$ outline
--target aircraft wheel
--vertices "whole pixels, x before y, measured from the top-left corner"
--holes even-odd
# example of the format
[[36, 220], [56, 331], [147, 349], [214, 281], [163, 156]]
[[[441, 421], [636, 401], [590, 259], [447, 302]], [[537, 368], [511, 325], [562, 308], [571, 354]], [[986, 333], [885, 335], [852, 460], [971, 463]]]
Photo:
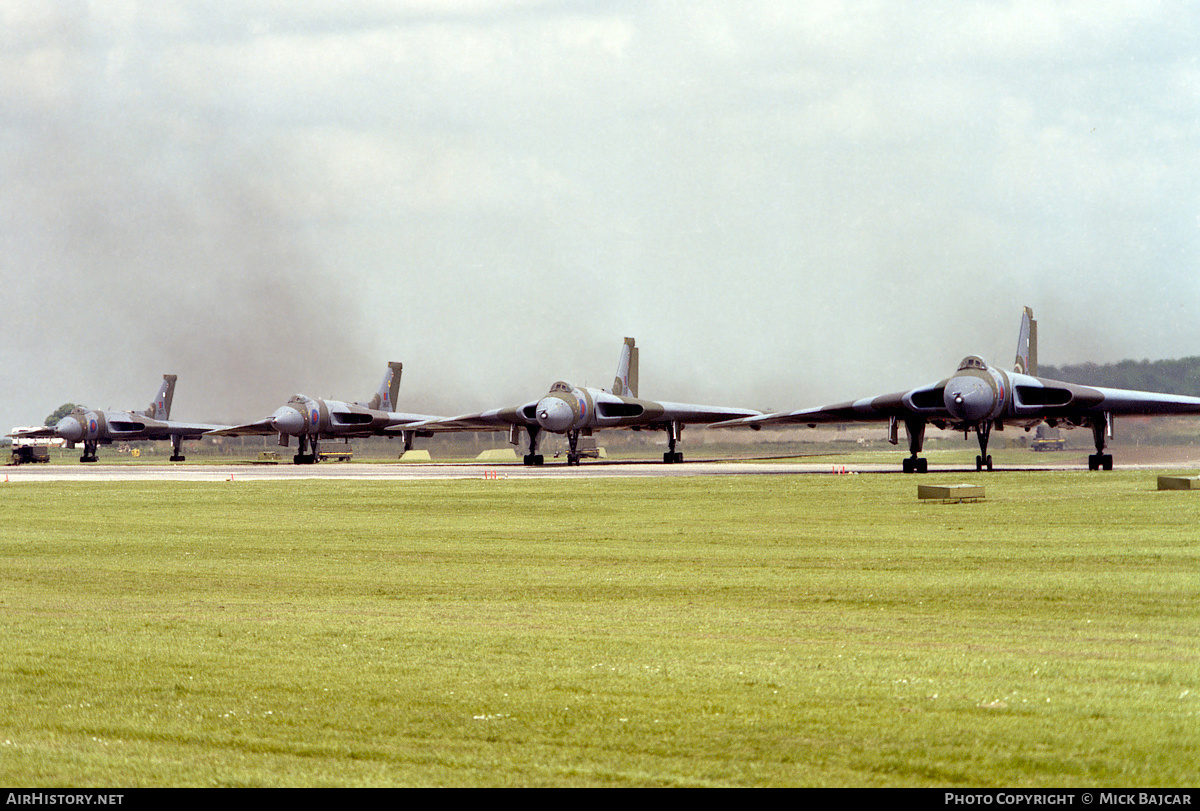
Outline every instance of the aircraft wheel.
[[1100, 454], [1095, 454], [1088, 457], [1089, 470], [1094, 471], [1100, 469]]
[[170, 462], [180, 462], [185, 461], [186, 457], [183, 455], [174, 455], [170, 457]]
[[988, 471], [993, 471], [993, 461], [991, 455], [988, 455], [985, 460], [985, 464]]
[[1103, 454], [1100, 461], [1103, 470], [1110, 471], [1113, 469], [1113, 457], [1109, 454]]
[[928, 460], [925, 458], [919, 458], [915, 460], [915, 472], [922, 473], [927, 473], [928, 469]]
[[910, 457], [903, 458], [902, 467], [903, 473], [910, 473], [914, 472], [914, 458]]
[[674, 454], [670, 452], [664, 452], [663, 457], [663, 462], [666, 464], [670, 464], [674, 462]]

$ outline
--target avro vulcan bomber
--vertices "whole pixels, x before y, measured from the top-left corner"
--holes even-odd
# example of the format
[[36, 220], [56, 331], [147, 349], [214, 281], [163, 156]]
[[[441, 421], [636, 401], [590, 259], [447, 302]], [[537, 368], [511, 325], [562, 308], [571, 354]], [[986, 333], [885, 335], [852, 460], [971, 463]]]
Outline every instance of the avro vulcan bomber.
[[314, 398], [297, 393], [270, 416], [256, 422], [212, 431], [215, 436], [267, 435], [278, 434], [280, 446], [287, 447], [292, 436], [298, 438], [298, 453], [293, 457], [296, 464], [315, 463], [319, 458], [319, 442], [324, 439], [361, 438], [376, 435], [403, 434], [406, 450], [410, 449], [414, 435], [424, 435], [405, 429], [410, 424], [440, 418], [429, 415], [392, 412], [399, 389], [402, 369], [402, 363], [391, 362], [378, 390], [368, 403], [352, 403]]
[[1045, 420], [1050, 426], [1091, 428], [1097, 453], [1089, 456], [1089, 470], [1112, 470], [1112, 455], [1105, 453], [1106, 439], [1112, 438], [1114, 416], [1134, 415], [1200, 414], [1200, 398], [1196, 397], [1077, 385], [1036, 376], [1036, 323], [1029, 308], [1024, 309], [1015, 370], [1011, 372], [991, 366], [975, 354], [965, 357], [951, 377], [905, 391], [813, 408], [722, 422], [710, 427], [815, 426], [819, 424], [889, 423], [891, 443], [898, 444], [898, 426], [903, 423], [908, 436], [910, 456], [903, 461], [903, 472], [927, 472], [927, 459], [920, 457], [926, 426], [976, 433], [981, 453], [976, 458], [976, 470], [993, 469], [987, 446], [992, 431], [1014, 426], [1028, 430]]
[[510, 444], [519, 444], [522, 431], [528, 434], [529, 451], [524, 457], [524, 465], [543, 465], [544, 457], [537, 452], [539, 438], [546, 432], [565, 435], [569, 445], [567, 461], [570, 466], [580, 464], [579, 438], [604, 429], [662, 430], [667, 433], [669, 448], [662, 458], [665, 463], [682, 462], [683, 454], [674, 450], [684, 425], [711, 422], [761, 414], [750, 409], [705, 406], [638, 399], [638, 351], [633, 338], [625, 338], [616, 375], [611, 391], [574, 386], [564, 381], [555, 382], [544, 396], [524, 404], [418, 424], [412, 427], [431, 432], [508, 430]]
[[60, 438], [66, 440], [68, 449], [83, 444], [83, 454], [79, 460], [84, 463], [97, 462], [97, 445], [109, 445], [115, 442], [147, 440], [170, 440], [172, 444], [171, 461], [184, 461], [181, 446], [183, 439], [193, 439], [226, 426], [178, 422], [169, 419], [177, 375], [164, 375], [163, 382], [154, 399], [146, 410], [132, 412], [96, 409], [79, 406], [55, 425], [14, 433], [14, 438]]

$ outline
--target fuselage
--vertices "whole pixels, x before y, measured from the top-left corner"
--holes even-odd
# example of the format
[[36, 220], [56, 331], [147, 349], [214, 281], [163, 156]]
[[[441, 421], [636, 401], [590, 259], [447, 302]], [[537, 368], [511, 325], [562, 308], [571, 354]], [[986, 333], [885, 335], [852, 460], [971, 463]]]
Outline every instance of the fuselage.
[[83, 442], [107, 444], [115, 441], [169, 437], [169, 428], [165, 423], [142, 415], [128, 412], [80, 408], [76, 408], [73, 412], [59, 421], [55, 427], [56, 435], [70, 443]]
[[311, 398], [297, 394], [272, 414], [271, 425], [280, 434], [295, 436], [344, 437], [364, 437], [372, 435], [387, 427], [417, 420], [420, 415], [407, 415], [371, 409], [361, 404]]
[[614, 428], [630, 425], [652, 424], [666, 413], [663, 404], [615, 395], [602, 390], [573, 386], [561, 381], [554, 384], [548, 393], [536, 403], [522, 407], [520, 416], [526, 421], [535, 422], [544, 431], [561, 434], [577, 430]]
[[943, 405], [956, 421], [969, 425], [1000, 418], [1011, 403], [1011, 385], [1007, 373], [990, 367], [980, 358], [968, 355], [960, 364], [956, 374], [947, 380], [943, 390]]
[[964, 358], [954, 375], [936, 384], [912, 390], [903, 396], [902, 402], [913, 414], [924, 417], [938, 427], [968, 428], [991, 422], [1029, 427], [1049, 418], [1060, 416], [1076, 418], [1104, 402], [1104, 390], [1054, 381], [992, 367], [974, 355]]

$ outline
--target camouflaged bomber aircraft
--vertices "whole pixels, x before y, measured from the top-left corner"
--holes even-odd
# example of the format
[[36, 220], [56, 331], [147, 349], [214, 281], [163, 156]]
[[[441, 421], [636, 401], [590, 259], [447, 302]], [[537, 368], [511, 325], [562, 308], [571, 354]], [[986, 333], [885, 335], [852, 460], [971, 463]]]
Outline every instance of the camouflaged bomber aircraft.
[[149, 407], [143, 411], [131, 412], [93, 409], [81, 406], [77, 407], [53, 427], [48, 426], [14, 433], [14, 438], [60, 438], [66, 440], [68, 448], [72, 449], [82, 442], [84, 450], [80, 461], [86, 463], [97, 462], [97, 445], [109, 445], [116, 441], [171, 440], [173, 453], [169, 460], [174, 462], [186, 460], [180, 449], [183, 439], [194, 439], [224, 426], [187, 423], [169, 420], [177, 375], [164, 375], [162, 385]]
[[403, 434], [405, 451], [411, 448], [414, 435], [428, 436], [432, 435], [406, 430], [405, 425], [439, 418], [435, 416], [392, 412], [400, 386], [402, 363], [390, 362], [379, 389], [369, 403], [348, 403], [339, 401], [310, 398], [302, 394], [295, 395], [269, 417], [253, 423], [213, 430], [212, 435], [223, 436], [264, 435], [278, 434], [280, 447], [288, 447], [290, 437], [298, 437], [298, 451], [293, 460], [296, 464], [316, 463], [319, 459], [319, 443], [321, 439], [357, 438], [398, 433]]
[[674, 449], [685, 425], [762, 414], [755, 410], [704, 406], [638, 399], [638, 351], [634, 339], [626, 337], [624, 342], [616, 375], [611, 391], [573, 386], [561, 381], [555, 383], [544, 397], [515, 407], [503, 408], [423, 423], [413, 427], [432, 432], [508, 430], [510, 444], [519, 445], [522, 429], [529, 434], [529, 451], [523, 458], [525, 466], [542, 465], [545, 457], [537, 453], [538, 440], [543, 432], [566, 435], [569, 447], [567, 465], [579, 465], [581, 456], [578, 443], [580, 436], [591, 436], [595, 430], [615, 428], [638, 430], [663, 430], [667, 432], [669, 448], [662, 458], [665, 463], [683, 462], [683, 455]]
[[755, 429], [771, 426], [888, 422], [890, 443], [898, 444], [898, 424], [903, 423], [908, 434], [910, 456], [903, 461], [903, 472], [927, 472], [927, 460], [920, 457], [926, 425], [976, 433], [980, 449], [975, 468], [992, 470], [993, 463], [986, 450], [992, 429], [1001, 430], [1006, 426], [1018, 426], [1027, 431], [1043, 421], [1053, 426], [1091, 428], [1097, 453], [1089, 456], [1089, 470], [1112, 470], [1112, 455], [1104, 453], [1107, 439], [1113, 436], [1113, 418], [1118, 415], [1200, 414], [1200, 398], [1186, 396], [1077, 385], [1037, 377], [1036, 322], [1029, 307], [1024, 309], [1014, 373], [992, 367], [975, 354], [963, 359], [954, 375], [941, 381], [902, 392], [826, 406], [719, 423], [709, 427], [749, 427]]

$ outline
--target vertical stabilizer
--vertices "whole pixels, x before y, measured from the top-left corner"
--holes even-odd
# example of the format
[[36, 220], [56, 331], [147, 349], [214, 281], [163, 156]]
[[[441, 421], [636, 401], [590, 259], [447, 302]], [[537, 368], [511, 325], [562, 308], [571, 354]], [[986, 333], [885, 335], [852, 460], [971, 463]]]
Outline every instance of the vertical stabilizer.
[[612, 393], [619, 396], [638, 398], [638, 349], [635, 344], [635, 338], [625, 337], [624, 343], [612, 389]]
[[394, 411], [400, 385], [402, 369], [402, 362], [389, 362], [387, 371], [378, 390], [369, 403], [368, 407], [375, 410], [388, 411]]
[[1024, 309], [1018, 341], [1015, 365], [1014, 369], [1018, 372], [1036, 376], [1038, 372], [1037, 345], [1037, 322], [1033, 318], [1032, 308], [1026, 307]]
[[146, 416], [156, 420], [165, 421], [169, 419], [173, 398], [173, 394], [177, 379], [177, 375], [171, 374], [164, 374], [162, 383], [154, 399], [148, 408], [143, 412]]

